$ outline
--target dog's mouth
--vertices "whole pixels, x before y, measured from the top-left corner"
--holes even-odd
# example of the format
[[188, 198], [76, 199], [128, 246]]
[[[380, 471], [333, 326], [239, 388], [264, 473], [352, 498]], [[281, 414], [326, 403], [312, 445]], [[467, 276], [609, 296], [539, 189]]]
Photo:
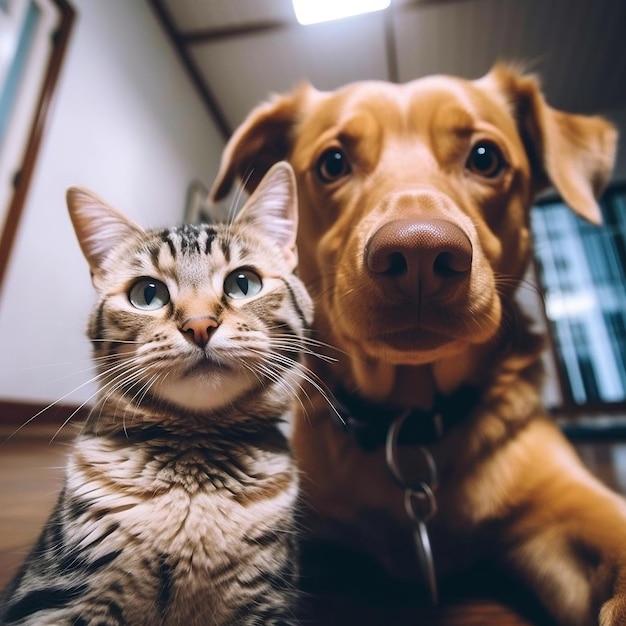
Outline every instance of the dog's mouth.
[[431, 324], [427, 325], [417, 324], [408, 325], [405, 323], [398, 325], [387, 324], [365, 338], [354, 340], [347, 339], [352, 343], [357, 343], [362, 351], [371, 356], [381, 357], [387, 360], [408, 363], [419, 363], [436, 359], [440, 356], [447, 355], [468, 347], [471, 343], [475, 343], [477, 339], [476, 333], [470, 330], [464, 331], [464, 324]]
[[340, 332], [335, 337], [335, 343], [347, 353], [357, 358], [364, 359], [374, 358], [393, 364], [415, 365], [433, 362], [441, 358], [448, 357], [461, 352], [468, 348], [473, 342], [470, 335], [465, 336], [448, 333], [445, 329], [437, 330], [420, 326], [411, 327], [403, 326], [399, 328], [385, 328], [366, 336], [362, 334], [351, 332]]
[[358, 287], [335, 298], [318, 310], [326, 309], [329, 319], [335, 320], [332, 326], [337, 339], [349, 350], [401, 361], [436, 357], [440, 353], [448, 354], [460, 348], [487, 341], [495, 335], [500, 325], [501, 317], [501, 302], [490, 281], [485, 280], [458, 288], [454, 287], [454, 293], [442, 298], [421, 298], [401, 297], [396, 293], [389, 295], [374, 281], [363, 275]]

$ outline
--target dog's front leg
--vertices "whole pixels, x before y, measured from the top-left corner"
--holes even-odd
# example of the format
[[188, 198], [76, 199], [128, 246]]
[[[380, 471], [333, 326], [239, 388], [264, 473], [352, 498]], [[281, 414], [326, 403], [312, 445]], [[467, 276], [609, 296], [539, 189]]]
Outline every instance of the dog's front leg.
[[547, 423], [538, 422], [528, 427], [508, 452], [519, 460], [516, 490], [520, 498], [508, 504], [510, 516], [504, 527], [505, 558], [531, 587], [562, 626], [626, 626], [626, 500], [611, 491], [589, 474], [558, 430]]

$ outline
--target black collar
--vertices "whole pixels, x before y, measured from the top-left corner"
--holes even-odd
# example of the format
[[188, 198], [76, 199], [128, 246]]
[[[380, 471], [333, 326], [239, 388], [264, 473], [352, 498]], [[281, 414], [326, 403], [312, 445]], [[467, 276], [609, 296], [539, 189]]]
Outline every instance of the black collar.
[[346, 429], [364, 450], [371, 451], [383, 446], [391, 423], [408, 412], [408, 416], [399, 435], [398, 444], [432, 445], [442, 439], [445, 433], [468, 416], [476, 406], [480, 398], [480, 390], [473, 387], [462, 387], [450, 395], [436, 394], [432, 408], [427, 410], [397, 407], [393, 408], [374, 404], [358, 394], [349, 392], [341, 387], [335, 391], [336, 407], [344, 423]]

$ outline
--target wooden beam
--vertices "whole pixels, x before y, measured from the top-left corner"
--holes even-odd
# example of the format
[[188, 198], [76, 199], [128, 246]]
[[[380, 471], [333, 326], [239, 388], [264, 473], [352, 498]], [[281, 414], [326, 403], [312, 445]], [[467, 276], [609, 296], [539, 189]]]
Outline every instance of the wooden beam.
[[178, 32], [170, 15], [161, 0], [148, 0], [165, 32], [172, 44], [189, 77], [196, 88], [216, 125], [224, 141], [228, 140], [232, 134], [232, 130], [219, 104], [190, 55], [185, 44], [185, 39]]
[[282, 30], [298, 24], [279, 21], [269, 21], [249, 24], [243, 24], [229, 27], [201, 29], [193, 31], [188, 31], [179, 35], [181, 41], [187, 44], [206, 43], [212, 43], [217, 41], [250, 35], [259, 34]]

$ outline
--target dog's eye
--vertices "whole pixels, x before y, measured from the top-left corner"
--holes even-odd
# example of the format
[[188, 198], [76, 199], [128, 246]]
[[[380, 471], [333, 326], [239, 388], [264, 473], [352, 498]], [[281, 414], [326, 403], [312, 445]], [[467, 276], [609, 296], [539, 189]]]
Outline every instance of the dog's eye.
[[485, 178], [496, 178], [502, 173], [505, 167], [506, 163], [500, 150], [494, 144], [487, 142], [480, 142], [473, 147], [466, 164], [466, 168], [472, 172]]
[[320, 157], [316, 165], [316, 173], [322, 182], [329, 183], [334, 181], [350, 173], [350, 166], [347, 158], [343, 152], [337, 148], [332, 148], [325, 151]]

